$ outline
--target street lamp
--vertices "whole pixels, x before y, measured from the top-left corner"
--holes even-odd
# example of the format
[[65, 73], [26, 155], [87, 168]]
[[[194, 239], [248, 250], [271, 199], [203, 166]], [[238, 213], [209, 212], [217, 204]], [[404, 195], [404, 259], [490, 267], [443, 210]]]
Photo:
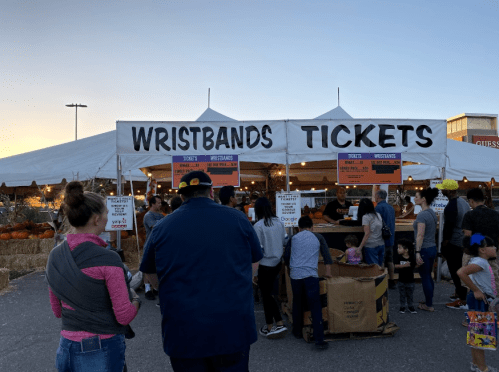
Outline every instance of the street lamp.
[[77, 139], [77, 108], [80, 107], [87, 107], [87, 105], [77, 104], [67, 104], [66, 107], [74, 107], [76, 108], [75, 121], [75, 142]]

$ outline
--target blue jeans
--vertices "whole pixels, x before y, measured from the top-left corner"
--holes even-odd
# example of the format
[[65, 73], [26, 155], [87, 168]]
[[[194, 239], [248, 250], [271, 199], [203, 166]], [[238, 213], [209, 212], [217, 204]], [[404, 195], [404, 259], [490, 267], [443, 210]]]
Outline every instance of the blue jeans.
[[69, 340], [61, 336], [59, 347], [57, 351], [55, 368], [60, 372], [122, 372], [125, 362], [125, 340], [124, 335], [116, 335], [108, 339], [101, 340], [99, 345], [89, 348], [85, 351], [82, 351], [82, 343]]
[[312, 316], [313, 336], [316, 343], [320, 343], [324, 341], [324, 332], [322, 316], [322, 309], [320, 297], [319, 278], [315, 277], [307, 277], [302, 279], [291, 279], [291, 284], [293, 295], [293, 308], [292, 312], [293, 322], [293, 334], [297, 337], [301, 338], [304, 318], [304, 311], [303, 302], [306, 300]]
[[434, 264], [435, 259], [437, 254], [437, 250], [436, 246], [426, 248], [421, 248], [421, 258], [424, 262], [418, 269], [421, 279], [424, 294], [427, 307], [432, 307], [433, 296], [434, 290], [434, 282], [431, 276]]
[[364, 247], [364, 261], [368, 264], [377, 264], [381, 267], [383, 267], [384, 261], [385, 250], [385, 246], [384, 245], [380, 245], [373, 248], [368, 247]]
[[489, 311], [489, 307], [488, 303], [484, 302], [483, 300], [479, 300], [475, 299], [473, 291], [470, 291], [467, 296], [466, 302], [468, 306], [468, 310], [471, 311], [476, 311], [485, 312]]
[[192, 359], [186, 358], [178, 358], [170, 357], [172, 367], [175, 372], [249, 372], [249, 354], [250, 348], [249, 347], [245, 350], [231, 354], [214, 356], [203, 358], [196, 358]]

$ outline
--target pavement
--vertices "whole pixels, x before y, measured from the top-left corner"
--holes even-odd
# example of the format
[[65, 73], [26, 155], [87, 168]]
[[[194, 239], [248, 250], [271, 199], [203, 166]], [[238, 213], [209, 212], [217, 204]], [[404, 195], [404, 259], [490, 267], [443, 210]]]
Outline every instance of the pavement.
[[[330, 371], [345, 372], [370, 371], [374, 372], [401, 371], [407, 372], [418, 371], [470, 371], [471, 350], [465, 345], [466, 329], [461, 324], [464, 319], [464, 311], [444, 308], [454, 289], [453, 285], [445, 281], [435, 284], [435, 313], [420, 311], [416, 314], [398, 314], [399, 303], [397, 290], [389, 290], [390, 321], [394, 322], [401, 328], [393, 337], [356, 340], [330, 341], [328, 350], [322, 351], [315, 350], [313, 345], [294, 338], [290, 333], [283, 339], [271, 340], [258, 336], [258, 341], [250, 347], [250, 371], [266, 372], [297, 371]], [[44, 281], [43, 272], [38, 271], [12, 281], [10, 290], [0, 295], [0, 372], [27, 371], [34, 372], [55, 371], [54, 365], [56, 352], [59, 342], [60, 320], [54, 317], [50, 307], [47, 286]], [[129, 372], [155, 372], [172, 371], [169, 359], [163, 352], [160, 329], [160, 309], [154, 305], [158, 302], [145, 300], [142, 291], [143, 305], [137, 317], [131, 324], [136, 334], [135, 338], [127, 341], [126, 358]], [[487, 364], [499, 368], [499, 354], [491, 351], [486, 353]], [[261, 303], [254, 306], [258, 327], [265, 322]], [[415, 302], [424, 298], [420, 284], [416, 284]]]

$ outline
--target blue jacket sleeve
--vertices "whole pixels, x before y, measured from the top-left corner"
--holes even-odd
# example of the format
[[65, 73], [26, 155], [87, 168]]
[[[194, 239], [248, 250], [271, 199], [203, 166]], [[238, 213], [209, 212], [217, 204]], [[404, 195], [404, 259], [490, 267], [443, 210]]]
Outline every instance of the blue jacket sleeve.
[[143, 255], [139, 270], [144, 273], [152, 274], [156, 273], [155, 254], [155, 249], [153, 241], [153, 234], [152, 231], [145, 243]]

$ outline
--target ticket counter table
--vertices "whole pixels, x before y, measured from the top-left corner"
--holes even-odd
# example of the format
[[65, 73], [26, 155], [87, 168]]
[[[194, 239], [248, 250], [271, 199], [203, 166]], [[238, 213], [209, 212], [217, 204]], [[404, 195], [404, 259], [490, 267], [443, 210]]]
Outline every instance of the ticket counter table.
[[[363, 226], [350, 226], [336, 225], [325, 223], [318, 223], [313, 225], [313, 231], [324, 236], [329, 247], [345, 251], [346, 247], [344, 241], [345, 237], [351, 234], [357, 236], [360, 243], [364, 234]], [[395, 243], [398, 239], [405, 238], [414, 239], [413, 220], [396, 220], [395, 233]]]

